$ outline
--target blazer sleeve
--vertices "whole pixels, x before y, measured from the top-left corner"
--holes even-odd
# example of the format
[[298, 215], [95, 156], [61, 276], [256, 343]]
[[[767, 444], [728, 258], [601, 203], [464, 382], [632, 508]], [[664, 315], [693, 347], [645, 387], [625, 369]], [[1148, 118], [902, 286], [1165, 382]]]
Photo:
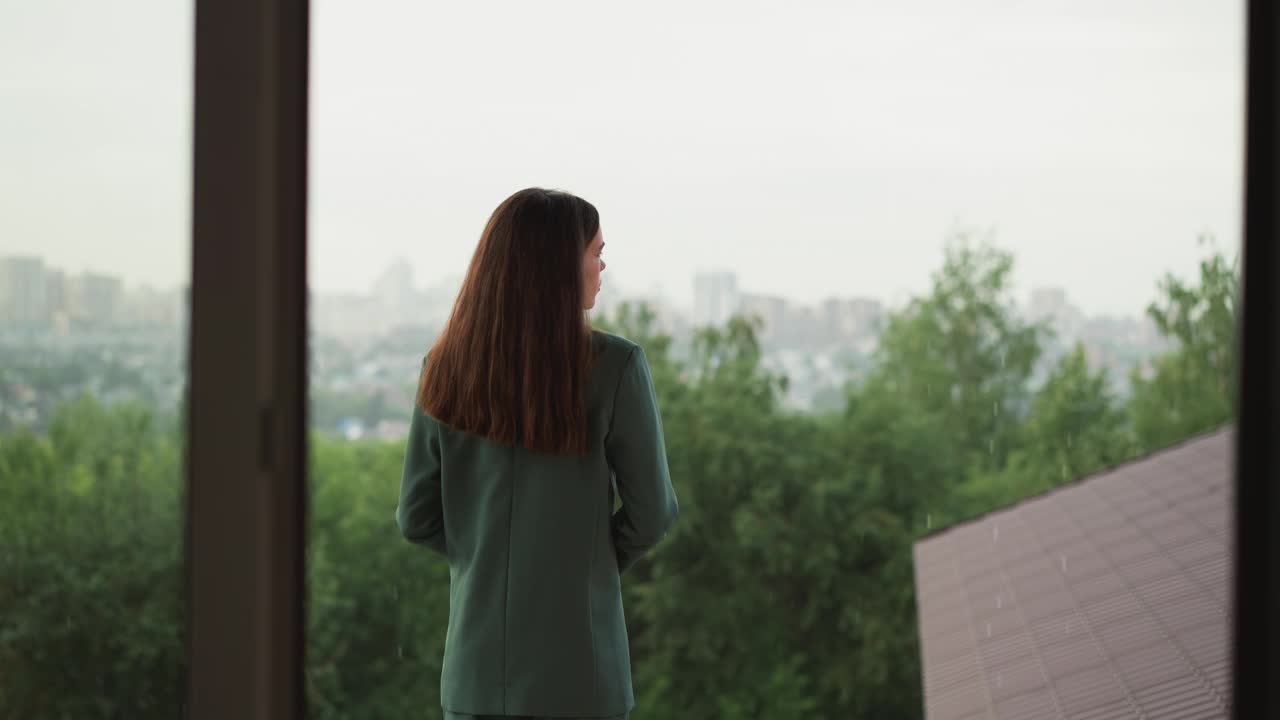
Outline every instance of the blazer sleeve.
[[415, 406], [409, 429], [396, 515], [397, 524], [404, 538], [413, 543], [424, 546], [442, 555], [447, 555], [441, 481], [441, 458], [439, 436], [436, 423]]
[[670, 477], [662, 424], [651, 375], [643, 349], [635, 347], [625, 363], [615, 393], [613, 414], [605, 441], [606, 457], [613, 471], [622, 505], [611, 517], [611, 534], [615, 547], [619, 572], [625, 571], [661, 540], [678, 516], [678, 502]]

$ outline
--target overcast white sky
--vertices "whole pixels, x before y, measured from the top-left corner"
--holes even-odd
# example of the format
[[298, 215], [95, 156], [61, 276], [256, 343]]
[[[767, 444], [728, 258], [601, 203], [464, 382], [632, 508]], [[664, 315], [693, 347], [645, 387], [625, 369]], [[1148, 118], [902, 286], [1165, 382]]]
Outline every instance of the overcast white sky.
[[[462, 272], [487, 215], [506, 194], [533, 183], [581, 193], [600, 207], [608, 246], [606, 288], [664, 289], [685, 302], [696, 269], [732, 268], [745, 289], [813, 301], [829, 295], [893, 298], [926, 288], [947, 232], [957, 227], [994, 227], [998, 243], [1016, 252], [1019, 296], [1035, 285], [1061, 285], [1088, 312], [1141, 312], [1164, 270], [1190, 275], [1202, 253], [1196, 235], [1212, 231], [1232, 253], [1238, 248], [1242, 157], [1243, 20], [1240, 0], [908, 0], [884, 1], [476, 2], [313, 0], [312, 281], [320, 290], [365, 289], [395, 256], [411, 259], [422, 283]], [[189, 272], [191, 7], [171, 0], [43, 1], [0, 5], [0, 254], [37, 253], [72, 271], [96, 269], [159, 285], [182, 283]]]

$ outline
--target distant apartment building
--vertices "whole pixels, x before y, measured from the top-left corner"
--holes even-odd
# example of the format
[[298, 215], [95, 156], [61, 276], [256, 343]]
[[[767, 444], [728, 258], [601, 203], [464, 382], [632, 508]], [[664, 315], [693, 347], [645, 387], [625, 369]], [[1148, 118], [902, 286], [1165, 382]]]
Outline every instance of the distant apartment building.
[[122, 278], [110, 275], [89, 272], [74, 277], [59, 269], [47, 266], [41, 258], [31, 257], [0, 257], [0, 328], [44, 331], [49, 330], [64, 334], [73, 330], [131, 327], [176, 326], [187, 314], [180, 291], [144, 288], [127, 293]]
[[1028, 321], [1046, 323], [1055, 334], [1045, 344], [1033, 378], [1033, 385], [1042, 381], [1063, 356], [1079, 342], [1083, 347], [1089, 368], [1093, 371], [1106, 371], [1112, 390], [1123, 396], [1128, 392], [1130, 374], [1135, 369], [1141, 374], [1147, 373], [1152, 357], [1168, 350], [1169, 342], [1162, 337], [1151, 318], [1108, 315], [1087, 316], [1069, 301], [1066, 291], [1056, 286], [1033, 289], [1024, 314]]
[[386, 330], [386, 323], [381, 321], [376, 303], [372, 297], [364, 295], [348, 293], [337, 294], [313, 293], [311, 297], [311, 306], [310, 311], [314, 330], [322, 335], [348, 340], [368, 340]]
[[1097, 341], [1128, 345], [1136, 347], [1155, 349], [1164, 349], [1167, 345], [1154, 321], [1149, 316], [1136, 317], [1101, 316], [1088, 318], [1084, 326], [1084, 332], [1087, 337]]
[[820, 314], [827, 329], [842, 340], [849, 340], [867, 337], [877, 332], [883, 311], [881, 303], [875, 300], [863, 298], [842, 299], [832, 298], [823, 302], [820, 309]]
[[389, 306], [399, 306], [407, 303], [414, 292], [413, 268], [407, 260], [400, 258], [391, 263], [388, 267], [376, 280], [373, 287], [373, 295], [382, 303]]
[[85, 273], [69, 281], [67, 288], [67, 311], [73, 325], [81, 327], [104, 328], [114, 326], [120, 322], [124, 296], [124, 283], [119, 277], [95, 273]]
[[46, 267], [45, 278], [46, 301], [49, 309], [51, 324], [56, 328], [65, 330], [68, 321], [67, 312], [68, 279], [64, 271]]
[[745, 293], [741, 295], [740, 310], [742, 314], [759, 316], [763, 322], [760, 337], [765, 344], [798, 347], [826, 346], [836, 343], [848, 343], [873, 336], [877, 330], [883, 310], [879, 301], [861, 298], [844, 299], [832, 298], [824, 301], [816, 308], [794, 304], [780, 296]]
[[43, 260], [33, 257], [0, 257], [0, 327], [16, 329], [42, 329], [48, 327], [51, 321], [48, 290], [46, 283], [46, 270]]
[[1044, 287], [1032, 289], [1027, 310], [1028, 318], [1036, 322], [1046, 321], [1056, 330], [1059, 341], [1068, 346], [1081, 337], [1084, 330], [1085, 318], [1082, 312], [1069, 302], [1066, 291], [1059, 287]]
[[812, 307], [794, 304], [789, 306], [786, 315], [778, 341], [791, 347], [802, 348], [811, 348], [816, 345], [822, 345], [833, 339], [823, 326], [822, 319], [819, 312]]
[[447, 321], [463, 280], [461, 275], [451, 275], [421, 291], [415, 287], [412, 266], [406, 261], [395, 262], [375, 280], [368, 293], [336, 293], [309, 290], [310, 324], [315, 333], [349, 342], [365, 342], [377, 337], [391, 334], [407, 338], [417, 331], [427, 338]]
[[789, 303], [784, 297], [772, 295], [752, 294], [747, 293], [740, 296], [740, 311], [743, 315], [760, 317], [763, 324], [760, 334], [762, 342], [771, 343], [778, 338], [787, 318]]
[[739, 312], [741, 300], [736, 276], [733, 272], [720, 271], [697, 273], [694, 278], [694, 305], [692, 321], [696, 326], [717, 325], [724, 325], [731, 317]]
[[182, 315], [185, 311], [183, 296], [179, 290], [159, 290], [145, 286], [124, 294], [121, 310], [118, 320], [123, 325], [142, 328], [170, 328], [179, 326], [182, 321]]

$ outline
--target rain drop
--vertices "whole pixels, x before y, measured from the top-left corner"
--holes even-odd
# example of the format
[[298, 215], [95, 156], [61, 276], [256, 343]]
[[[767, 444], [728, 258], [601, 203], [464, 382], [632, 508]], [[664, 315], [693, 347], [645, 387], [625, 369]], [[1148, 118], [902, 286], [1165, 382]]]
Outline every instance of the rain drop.
[[996, 606], [997, 610], [1002, 608], [1002, 596], [999, 594], [997, 594], [996, 599]]
[[931, 529], [932, 525], [931, 520], [931, 514], [926, 513], [926, 527], [927, 529]]
[[986, 624], [986, 637], [989, 638], [991, 637], [991, 624], [989, 620]]
[[403, 646], [398, 644], [397, 649], [398, 658], [403, 659], [404, 655], [403, 648]]
[[999, 526], [994, 524], [993, 529], [993, 543], [998, 541], [999, 533]]
[[993, 417], [997, 417], [999, 413], [999, 402], [995, 401], [993, 404]]
[[1061, 572], [1065, 574], [1067, 570], [1067, 560], [1065, 554], [1060, 556], [1061, 566]]

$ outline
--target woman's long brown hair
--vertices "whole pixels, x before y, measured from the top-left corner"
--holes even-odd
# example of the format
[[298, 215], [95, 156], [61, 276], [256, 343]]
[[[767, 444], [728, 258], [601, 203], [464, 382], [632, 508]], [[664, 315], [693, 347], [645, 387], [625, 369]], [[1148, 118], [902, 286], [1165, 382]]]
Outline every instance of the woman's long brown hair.
[[417, 403], [423, 412], [450, 427], [484, 436], [497, 443], [552, 454], [584, 454], [588, 443], [584, 391], [592, 359], [590, 326], [583, 308], [584, 293], [582, 273], [584, 251], [599, 230], [599, 213], [589, 202], [567, 193], [530, 187], [504, 200], [491, 216], [478, 243], [448, 322], [429, 352], [418, 384]]

